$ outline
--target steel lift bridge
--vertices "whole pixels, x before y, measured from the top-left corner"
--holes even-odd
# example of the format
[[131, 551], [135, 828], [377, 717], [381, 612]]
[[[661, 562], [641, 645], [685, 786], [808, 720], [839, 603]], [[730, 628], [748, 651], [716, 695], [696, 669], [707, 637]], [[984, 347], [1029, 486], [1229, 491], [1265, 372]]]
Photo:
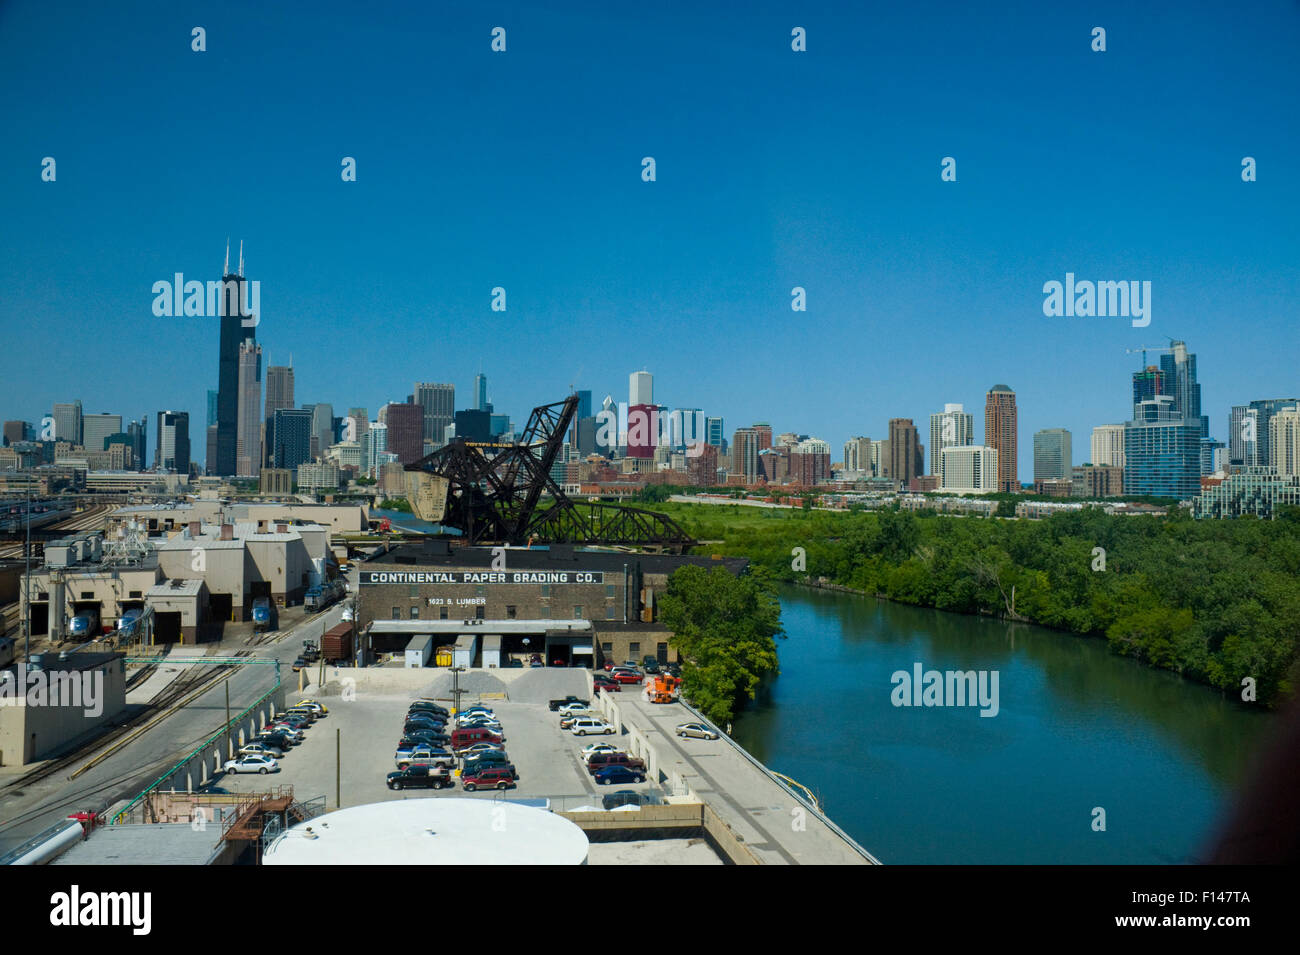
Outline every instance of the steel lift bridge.
[[474, 443], [461, 438], [405, 467], [408, 497], [416, 518], [460, 530], [467, 545], [489, 544], [572, 543], [650, 546], [680, 552], [695, 543], [675, 521], [665, 515], [633, 507], [591, 500], [572, 501], [550, 475], [578, 406], [578, 395], [570, 395], [566, 400], [534, 408], [520, 440], [513, 444]]

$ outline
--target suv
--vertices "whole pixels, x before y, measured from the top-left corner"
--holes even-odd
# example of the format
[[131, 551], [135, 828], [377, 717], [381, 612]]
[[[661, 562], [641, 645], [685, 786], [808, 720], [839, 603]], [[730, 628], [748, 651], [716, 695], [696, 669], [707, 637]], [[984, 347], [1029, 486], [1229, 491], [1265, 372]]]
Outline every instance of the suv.
[[477, 773], [467, 777], [462, 777], [462, 784], [464, 791], [472, 792], [479, 788], [495, 788], [501, 790], [515, 787], [515, 781], [517, 777], [512, 767], [487, 767]]
[[451, 746], [453, 750], [459, 751], [467, 749], [476, 744], [482, 743], [501, 744], [505, 743], [505, 737], [487, 728], [477, 727], [479, 728], [458, 728], [453, 730], [451, 734]]
[[575, 719], [570, 729], [571, 733], [578, 736], [585, 736], [589, 734], [615, 734], [614, 727], [599, 719], [588, 717]]
[[405, 768], [387, 775], [387, 787], [393, 790], [400, 790], [408, 788], [428, 788], [441, 789], [454, 785], [449, 769], [440, 766], [434, 767], [420, 765]]
[[631, 756], [623, 752], [598, 752], [591, 755], [587, 761], [587, 767], [590, 774], [594, 776], [598, 771], [612, 765], [622, 765], [632, 769], [644, 771], [645, 767], [644, 761], [640, 758]]

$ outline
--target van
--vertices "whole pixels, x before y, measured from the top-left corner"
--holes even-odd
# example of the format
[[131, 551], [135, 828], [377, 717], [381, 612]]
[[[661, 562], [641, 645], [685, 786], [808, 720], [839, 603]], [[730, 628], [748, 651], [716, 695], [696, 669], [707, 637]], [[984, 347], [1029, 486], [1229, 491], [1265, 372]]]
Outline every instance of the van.
[[475, 728], [457, 728], [452, 731], [450, 745], [453, 750], [461, 750], [478, 743], [502, 744], [505, 740], [505, 736], [483, 727]]
[[611, 734], [615, 733], [614, 727], [599, 719], [588, 717], [575, 719], [569, 731], [576, 736], [585, 736], [589, 734]]

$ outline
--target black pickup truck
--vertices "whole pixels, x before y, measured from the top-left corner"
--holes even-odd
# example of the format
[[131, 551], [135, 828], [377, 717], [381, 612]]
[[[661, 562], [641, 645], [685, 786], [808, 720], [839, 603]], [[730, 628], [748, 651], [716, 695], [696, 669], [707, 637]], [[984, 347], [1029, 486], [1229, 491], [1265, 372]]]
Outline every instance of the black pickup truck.
[[453, 782], [450, 771], [445, 766], [413, 765], [404, 769], [387, 774], [387, 787], [394, 790], [410, 788], [429, 788], [440, 789], [452, 786]]
[[553, 699], [549, 701], [548, 706], [551, 711], [557, 711], [562, 707], [571, 703], [580, 705], [586, 707], [590, 705], [590, 701], [570, 695], [562, 699]]

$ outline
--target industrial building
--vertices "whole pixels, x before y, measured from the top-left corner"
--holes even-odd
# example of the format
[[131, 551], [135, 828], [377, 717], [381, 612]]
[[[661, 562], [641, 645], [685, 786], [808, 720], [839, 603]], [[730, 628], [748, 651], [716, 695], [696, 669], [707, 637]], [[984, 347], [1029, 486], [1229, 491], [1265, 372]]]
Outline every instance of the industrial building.
[[99, 732], [114, 721], [126, 707], [126, 682], [122, 653], [96, 653], [47, 654], [33, 657], [31, 670], [5, 673], [0, 679], [0, 766], [20, 766], [44, 759]]
[[359, 629], [366, 637], [361, 651], [371, 654], [402, 653], [416, 636], [435, 634], [439, 645], [454, 645], [461, 634], [477, 637], [467, 666], [491, 666], [484, 659], [491, 635], [499, 666], [526, 665], [534, 653], [547, 665], [598, 666], [606, 659], [627, 660], [653, 656], [665, 663], [676, 659], [669, 631], [656, 621], [656, 597], [666, 589], [669, 575], [681, 566], [725, 567], [731, 574], [743, 574], [749, 565], [745, 559], [623, 553], [554, 545], [548, 548], [451, 547], [445, 540], [400, 545], [361, 564], [357, 612]]

